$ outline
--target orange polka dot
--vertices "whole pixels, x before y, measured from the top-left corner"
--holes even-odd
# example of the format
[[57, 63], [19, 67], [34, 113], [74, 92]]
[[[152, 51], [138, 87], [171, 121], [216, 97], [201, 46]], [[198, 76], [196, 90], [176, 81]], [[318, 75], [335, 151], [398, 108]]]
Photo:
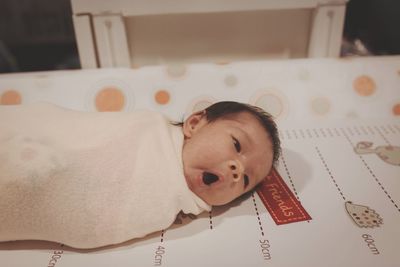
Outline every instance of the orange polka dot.
[[105, 88], [99, 91], [96, 96], [95, 101], [95, 105], [98, 111], [120, 111], [124, 108], [125, 104], [125, 97], [122, 91], [117, 88], [111, 87], [107, 88]]
[[400, 116], [400, 103], [398, 103], [394, 105], [392, 109], [393, 114], [397, 116]]
[[7, 90], [9, 91], [5, 91], [0, 97], [0, 104], [3, 105], [14, 105], [21, 104], [22, 97], [21, 97], [20, 93], [14, 90]]
[[163, 105], [167, 104], [170, 100], [170, 95], [168, 91], [164, 90], [160, 90], [156, 92], [155, 96], [155, 100], [157, 104]]
[[356, 78], [353, 83], [353, 87], [357, 94], [361, 96], [368, 96], [373, 95], [376, 89], [376, 85], [374, 81], [371, 77], [364, 75], [363, 75]]

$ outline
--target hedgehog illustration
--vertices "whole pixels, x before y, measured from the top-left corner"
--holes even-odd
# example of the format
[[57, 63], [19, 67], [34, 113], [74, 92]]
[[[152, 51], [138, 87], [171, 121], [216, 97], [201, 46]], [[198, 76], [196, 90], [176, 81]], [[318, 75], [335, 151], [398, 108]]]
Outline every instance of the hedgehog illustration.
[[366, 206], [355, 204], [348, 200], [345, 204], [345, 208], [350, 217], [351, 217], [356, 224], [358, 226], [362, 228], [371, 228], [378, 227], [383, 224], [383, 220], [378, 213], [374, 210]]
[[398, 146], [387, 145], [385, 146], [377, 146], [376, 148], [372, 148], [373, 142], [363, 141], [358, 143], [354, 149], [354, 151], [358, 154], [363, 154], [374, 153], [380, 158], [387, 163], [394, 165], [400, 166], [400, 147]]

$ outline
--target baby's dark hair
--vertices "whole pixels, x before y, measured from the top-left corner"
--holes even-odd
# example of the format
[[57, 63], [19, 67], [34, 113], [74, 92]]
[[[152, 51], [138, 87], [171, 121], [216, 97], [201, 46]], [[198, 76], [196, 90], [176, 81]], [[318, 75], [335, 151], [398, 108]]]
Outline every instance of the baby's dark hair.
[[272, 116], [261, 108], [247, 104], [231, 101], [224, 101], [213, 104], [205, 109], [206, 117], [209, 122], [212, 122], [229, 115], [241, 112], [248, 112], [258, 119], [261, 124], [269, 135], [270, 136], [273, 148], [273, 164], [276, 164], [281, 153], [281, 149], [279, 135], [276, 124], [274, 121]]

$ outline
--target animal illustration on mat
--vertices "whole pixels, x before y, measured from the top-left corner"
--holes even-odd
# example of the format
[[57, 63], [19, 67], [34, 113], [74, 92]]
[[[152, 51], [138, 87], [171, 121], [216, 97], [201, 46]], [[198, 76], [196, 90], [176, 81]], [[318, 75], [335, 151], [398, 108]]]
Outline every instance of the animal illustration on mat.
[[374, 210], [366, 206], [354, 204], [350, 201], [347, 201], [345, 204], [346, 211], [356, 224], [357, 226], [367, 228], [379, 227], [382, 223], [383, 225], [383, 220], [378, 213]]
[[372, 148], [373, 142], [363, 141], [358, 143], [354, 149], [354, 151], [358, 154], [363, 154], [374, 153], [380, 158], [387, 163], [394, 165], [400, 166], [400, 147], [398, 146], [387, 145], [385, 146], [377, 146], [376, 148]]

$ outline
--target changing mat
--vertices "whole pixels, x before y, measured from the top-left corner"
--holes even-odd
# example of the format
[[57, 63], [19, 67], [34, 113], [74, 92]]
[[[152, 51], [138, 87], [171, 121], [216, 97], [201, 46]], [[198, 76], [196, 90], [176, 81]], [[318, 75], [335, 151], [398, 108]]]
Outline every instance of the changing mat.
[[[39, 72], [0, 75], [0, 104], [19, 104], [23, 106], [39, 101], [45, 101], [73, 109], [91, 111], [119, 110], [128, 112], [139, 109], [148, 109], [160, 112], [178, 121], [216, 101], [228, 100], [244, 102], [262, 107], [276, 117], [283, 150], [277, 170], [313, 220], [277, 225], [256, 193], [222, 207], [216, 207], [195, 217], [179, 215], [173, 226], [149, 236], [116, 246], [86, 251], [72, 249], [59, 243], [32, 241], [0, 242], [0, 265], [10, 267], [31, 267], [130, 266], [153, 267], [254, 266], [295, 267], [316, 266], [334, 267], [341, 266], [388, 267], [399, 266], [400, 222], [400, 167], [390, 163], [395, 157], [386, 150], [389, 160], [379, 155], [385, 147], [391, 146], [395, 152], [400, 145], [400, 56], [362, 57], [335, 59], [262, 60], [221, 64], [194, 64], [142, 67], [131, 69], [107, 69]], [[66, 135], [75, 134], [73, 126]]]
[[59, 242], [76, 248], [89, 248], [118, 243], [164, 229], [171, 225], [179, 212], [197, 214], [211, 208], [188, 189], [183, 173], [181, 153], [183, 142], [183, 135], [180, 127], [171, 125], [165, 117], [155, 112], [143, 111], [119, 113], [102, 113], [73, 111], [48, 104], [41, 104], [18, 106], [0, 106], [0, 113], [0, 241], [17, 240], [46, 240]]

